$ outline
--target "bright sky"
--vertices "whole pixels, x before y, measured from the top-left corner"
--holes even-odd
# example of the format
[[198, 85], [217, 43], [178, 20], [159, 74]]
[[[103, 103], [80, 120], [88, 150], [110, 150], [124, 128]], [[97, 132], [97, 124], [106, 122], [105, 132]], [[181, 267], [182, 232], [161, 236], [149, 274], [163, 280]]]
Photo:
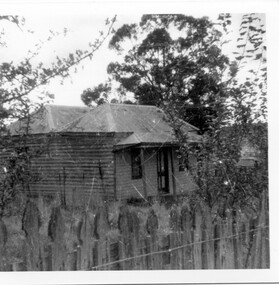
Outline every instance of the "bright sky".
[[[22, 60], [27, 54], [29, 50], [34, 50], [35, 45], [40, 41], [45, 41], [50, 34], [50, 30], [61, 33], [49, 42], [45, 43], [37, 58], [46, 64], [50, 64], [54, 60], [56, 55], [63, 56], [67, 56], [68, 53], [73, 52], [77, 49], [86, 49], [88, 46], [88, 42], [93, 41], [98, 37], [100, 30], [106, 30], [105, 23], [106, 18], [111, 18], [114, 16], [111, 12], [107, 14], [87, 15], [88, 14], [79, 15], [68, 15], [54, 14], [50, 20], [49, 16], [35, 15], [29, 15], [25, 16], [26, 23], [21, 30], [13, 25], [6, 23], [4, 27], [7, 32], [5, 36], [7, 43], [7, 48], [1, 48], [2, 58], [6, 61], [12, 60], [16, 62]], [[117, 54], [113, 51], [108, 49], [108, 39], [99, 50], [95, 54], [91, 61], [87, 60], [83, 62], [83, 66], [79, 66], [77, 73], [71, 72], [71, 79], [65, 79], [62, 86], [60, 79], [51, 81], [47, 88], [49, 92], [55, 95], [54, 104], [71, 105], [83, 105], [80, 96], [84, 89], [95, 86], [105, 81], [107, 77], [106, 68], [109, 63], [118, 59]], [[139, 21], [142, 14], [118, 14], [114, 28], [116, 29], [126, 23], [133, 23]], [[234, 14], [232, 27], [237, 32], [241, 19], [241, 14]], [[214, 13], [209, 14], [203, 13], [188, 13], [196, 17], [209, 16], [213, 21], [217, 19], [218, 14]], [[230, 55], [232, 49], [232, 44], [236, 44], [234, 37], [238, 34], [236, 32], [232, 36], [233, 42], [223, 51]], [[65, 27], [68, 31], [65, 37], [64, 32]], [[33, 33], [28, 32], [33, 30]]]

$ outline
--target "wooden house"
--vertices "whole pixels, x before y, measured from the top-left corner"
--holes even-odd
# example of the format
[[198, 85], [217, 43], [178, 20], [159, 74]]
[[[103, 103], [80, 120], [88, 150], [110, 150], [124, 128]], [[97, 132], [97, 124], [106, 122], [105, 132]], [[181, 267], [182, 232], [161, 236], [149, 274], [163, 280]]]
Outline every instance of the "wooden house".
[[[28, 187], [31, 194], [53, 195], [58, 194], [68, 201], [74, 201], [81, 197], [94, 197], [94, 193], [98, 192], [106, 199], [118, 199], [141, 198], [170, 195], [180, 195], [194, 190], [196, 186], [187, 169], [182, 165], [177, 152], [179, 146], [172, 129], [163, 111], [154, 106], [131, 105], [121, 104], [104, 104], [95, 108], [56, 106], [50, 105], [46, 106], [33, 115], [29, 123], [29, 132], [25, 146], [29, 149], [38, 147], [45, 150], [30, 160], [30, 169], [38, 174], [37, 182], [32, 182]], [[187, 135], [189, 143], [197, 143], [201, 140], [197, 128], [183, 121], [182, 128]], [[13, 140], [15, 144], [20, 142], [22, 138], [21, 130], [25, 123], [17, 122], [10, 127]], [[2, 151], [1, 157], [5, 158]]]

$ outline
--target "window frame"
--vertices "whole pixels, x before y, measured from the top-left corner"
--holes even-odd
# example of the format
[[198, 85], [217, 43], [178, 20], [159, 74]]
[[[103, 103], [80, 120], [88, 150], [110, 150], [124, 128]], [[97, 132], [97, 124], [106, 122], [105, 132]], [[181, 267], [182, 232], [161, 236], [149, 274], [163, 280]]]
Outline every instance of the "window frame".
[[133, 180], [137, 179], [141, 179], [142, 177], [142, 168], [141, 153], [141, 149], [139, 148], [131, 148], [131, 177]]

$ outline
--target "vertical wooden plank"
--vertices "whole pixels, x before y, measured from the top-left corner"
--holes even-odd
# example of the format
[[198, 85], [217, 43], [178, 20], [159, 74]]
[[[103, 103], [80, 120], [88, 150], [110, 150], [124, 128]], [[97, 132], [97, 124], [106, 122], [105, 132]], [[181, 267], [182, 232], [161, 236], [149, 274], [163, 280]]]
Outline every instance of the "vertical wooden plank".
[[[142, 237], [139, 241], [140, 245], [140, 254], [143, 255], [147, 253], [147, 249], [145, 241], [145, 238]], [[144, 270], [148, 269], [147, 265], [146, 258], [145, 256], [144, 256], [140, 258], [140, 264], [141, 268], [139, 269]]]
[[74, 251], [69, 253], [68, 252], [67, 257], [65, 269], [69, 271], [76, 271], [77, 269], [77, 251]]
[[94, 234], [94, 217], [93, 213], [87, 212], [85, 212], [82, 219], [81, 223], [79, 241], [80, 239], [80, 257], [81, 261], [80, 269], [82, 270], [86, 270], [90, 269], [93, 265], [92, 258], [92, 241]]
[[241, 234], [241, 262], [243, 266], [243, 270], [247, 268], [247, 263], [249, 252], [249, 220], [242, 212], [241, 217], [241, 219], [240, 224], [242, 236]]
[[164, 251], [162, 255], [162, 269], [171, 269], [171, 255], [169, 251], [170, 247], [171, 249], [170, 242], [170, 235], [163, 235], [162, 238], [161, 250]]
[[143, 186], [144, 198], [147, 198], [148, 195], [147, 190], [146, 176], [145, 171], [145, 167], [144, 152], [144, 148], [141, 148], [140, 151], [141, 162], [142, 176]]
[[64, 238], [65, 226], [64, 218], [63, 218], [60, 207], [56, 207], [52, 209], [52, 211], [48, 228], [48, 234], [51, 239], [52, 243], [52, 270], [59, 271], [59, 270], [63, 270], [65, 266], [66, 255]]
[[[131, 237], [131, 240], [133, 252], [133, 256], [135, 257], [140, 255], [140, 247], [139, 236], [134, 233]], [[140, 262], [140, 258], [135, 258], [133, 263], [134, 267], [131, 269], [137, 270], [141, 269]]]
[[243, 269], [242, 250], [243, 252], [242, 245], [242, 237], [243, 235], [241, 225], [241, 210], [237, 208], [233, 214], [233, 226], [232, 228], [234, 237], [233, 239], [234, 259], [234, 263], [235, 269]]
[[152, 255], [149, 254], [153, 251], [152, 250], [151, 245], [152, 243], [151, 238], [150, 236], [146, 236], [145, 240], [146, 248], [146, 254], [148, 254], [145, 258], [146, 260], [146, 269], [148, 270], [152, 270], [153, 268]]
[[119, 240], [119, 260], [120, 260], [119, 264], [120, 270], [126, 270], [126, 265], [125, 261], [123, 261], [121, 260], [125, 260], [126, 255], [125, 254], [125, 245], [123, 241], [123, 237], [122, 236]]
[[42, 246], [42, 250], [43, 254], [42, 256], [43, 262], [43, 271], [51, 271], [52, 269], [52, 246], [49, 244], [45, 246]]
[[107, 265], [106, 264], [108, 263], [107, 258], [108, 260], [107, 253], [107, 240], [105, 237], [104, 239], [100, 239], [99, 242], [99, 254], [100, 262], [103, 266], [99, 269], [101, 270], [105, 270], [107, 269]]
[[[159, 250], [158, 241], [158, 219], [152, 207], [149, 211], [148, 217], [146, 223], [146, 228], [147, 232], [150, 236], [151, 237], [147, 237], [147, 246], [150, 253], [153, 253], [158, 251]], [[149, 263], [150, 261], [150, 269], [158, 269], [159, 265], [158, 254], [153, 254], [147, 259]]]
[[[114, 241], [112, 240], [109, 245], [110, 256], [110, 260], [111, 262], [115, 262], [115, 261], [119, 260], [119, 250], [118, 241]], [[119, 270], [120, 268], [120, 264], [118, 263], [114, 263], [114, 264], [110, 266], [110, 270]]]
[[269, 203], [268, 194], [266, 194], [264, 195], [265, 201], [265, 206], [266, 218], [265, 222], [267, 227], [266, 226], [264, 233], [265, 231], [265, 249], [266, 249], [264, 253], [265, 254], [266, 262], [266, 268], [270, 268], [270, 252], [269, 235], [269, 229], [270, 231], [269, 224]]
[[76, 248], [76, 267], [77, 269], [75, 270], [82, 270], [82, 263], [81, 248], [79, 244]]
[[1, 218], [0, 220], [0, 271], [5, 271], [6, 269], [6, 261], [7, 257], [6, 254], [6, 250], [7, 234], [7, 228], [3, 220]]
[[246, 235], [247, 243], [247, 247], [248, 247], [246, 260], [245, 264], [245, 268], [251, 269], [252, 267], [253, 269], [253, 258], [255, 247], [254, 241], [255, 237], [255, 222], [256, 222], [254, 217], [253, 217], [248, 220], [248, 226], [246, 230], [247, 231]]
[[170, 251], [171, 249], [170, 258], [170, 264], [171, 268], [169, 269], [179, 269], [179, 262], [178, 255], [178, 251], [179, 250], [175, 249], [178, 245], [178, 234], [177, 232], [173, 232], [171, 233], [170, 234]]
[[221, 219], [219, 218], [217, 218], [214, 230], [214, 244], [215, 262], [215, 269], [221, 269], [221, 265], [220, 252], [221, 251], [220, 247], [221, 229]]
[[225, 235], [226, 239], [225, 238], [226, 248], [226, 261], [225, 268], [228, 269], [233, 269], [235, 268], [234, 259], [233, 240], [232, 236], [233, 234], [233, 222], [231, 210], [228, 209], [227, 212], [226, 217], [226, 221], [225, 225], [226, 231]]
[[[179, 211], [178, 212], [178, 207], [175, 205], [173, 205], [170, 211], [170, 227], [173, 232], [170, 235], [170, 249], [172, 249], [176, 247], [180, 244], [180, 231], [181, 227]], [[171, 268], [174, 269], [180, 269], [181, 265], [181, 260], [180, 251], [183, 249], [179, 250], [175, 250], [171, 251]]]
[[173, 205], [170, 211], [170, 218], [169, 223], [170, 221], [170, 228], [173, 232], [177, 232], [180, 231], [181, 226], [180, 223], [180, 217], [177, 205]]
[[[183, 248], [181, 247], [181, 248], [177, 250], [178, 256], [178, 268], [176, 269], [183, 269]], [[182, 246], [184, 246], [184, 244], [182, 242], [182, 233], [181, 231], [177, 233], [178, 239], [177, 247], [178, 245], [178, 247]]]
[[213, 227], [212, 223], [211, 214], [209, 207], [204, 206], [203, 211], [204, 211], [203, 218], [203, 236], [202, 240], [207, 242], [202, 243], [202, 261], [203, 265], [202, 265], [204, 269], [214, 269], [214, 243], [213, 238], [214, 236], [213, 231]]
[[40, 212], [34, 202], [28, 201], [25, 208], [22, 219], [22, 228], [25, 233], [26, 239], [26, 250], [25, 255], [26, 253], [27, 270], [34, 271], [41, 270], [42, 268], [41, 263], [40, 247], [41, 249], [39, 229], [41, 225]]
[[26, 271], [26, 268], [23, 262], [16, 262], [18, 263], [13, 263], [12, 266], [12, 271]]
[[98, 242], [99, 242], [98, 240], [94, 240], [93, 242], [92, 249], [92, 254], [93, 270], [98, 270], [98, 268], [95, 268], [99, 265], [98, 260], [99, 260], [98, 257]]
[[226, 269], [226, 236], [227, 234], [226, 229], [226, 225], [224, 219], [220, 220], [220, 241], [219, 245], [220, 249], [219, 253], [220, 255], [220, 269]]
[[254, 249], [252, 257], [252, 268], [257, 269], [263, 268], [263, 261], [265, 264], [265, 257], [263, 251], [265, 251], [265, 249], [263, 246], [264, 242], [265, 244], [264, 237], [264, 228], [266, 219], [265, 216], [265, 198], [262, 196], [260, 213], [259, 214], [256, 225], [255, 237], [254, 242]]
[[197, 205], [195, 211], [194, 216], [195, 214], [194, 224], [193, 243], [194, 243], [193, 247], [194, 261], [194, 269], [202, 269], [202, 246], [201, 242], [202, 238], [202, 232], [201, 228], [202, 224], [202, 213], [201, 209], [199, 205]]
[[183, 232], [182, 237], [182, 243], [186, 245], [188, 244], [188, 246], [184, 247], [182, 250], [183, 262], [183, 266], [182, 264], [183, 269], [192, 269], [194, 268], [193, 261], [193, 255], [192, 234], [192, 224], [191, 213], [189, 207], [186, 205], [184, 205], [181, 210], [181, 228]]

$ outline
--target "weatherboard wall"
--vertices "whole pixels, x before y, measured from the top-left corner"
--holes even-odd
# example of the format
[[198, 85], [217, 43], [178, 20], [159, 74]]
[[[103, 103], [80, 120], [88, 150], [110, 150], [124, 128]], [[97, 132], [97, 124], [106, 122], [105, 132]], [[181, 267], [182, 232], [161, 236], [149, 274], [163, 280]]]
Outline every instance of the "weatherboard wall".
[[[119, 199], [140, 198], [144, 197], [143, 178], [136, 179], [132, 179], [131, 156], [131, 149], [125, 149], [116, 153], [116, 190], [117, 198]], [[156, 153], [154, 149], [144, 149], [144, 159], [145, 175], [147, 191], [147, 196], [154, 196], [158, 195], [157, 176], [157, 170]]]
[[[88, 201], [88, 197], [95, 198], [94, 194], [98, 193], [109, 199], [126, 199], [134, 197], [140, 198], [144, 196], [143, 185], [143, 179], [132, 179], [131, 174], [131, 158], [130, 149], [126, 149], [121, 151], [113, 152], [113, 148], [116, 143], [129, 135], [126, 133], [66, 133], [62, 134], [40, 135], [32, 135], [26, 142], [26, 146], [32, 151], [36, 150], [40, 153], [31, 159], [31, 173], [37, 177], [37, 181], [29, 184], [32, 195], [60, 196], [68, 203], [76, 203]], [[144, 162], [147, 196], [158, 196], [157, 165], [157, 152], [156, 148], [146, 148], [144, 151]], [[195, 189], [195, 185], [187, 171], [179, 172], [178, 156], [174, 155], [174, 163], [176, 190], [177, 194], [181, 194]], [[171, 153], [169, 150], [169, 174], [170, 194], [173, 194], [173, 185], [170, 158]], [[13, 148], [6, 148], [6, 151], [0, 153], [0, 158], [4, 164], [5, 159], [11, 154]], [[16, 146], [23, 145], [23, 140], [19, 137], [14, 137], [12, 145]]]
[[[67, 203], [75, 203], [90, 196], [94, 198], [94, 193], [99, 193], [110, 199], [114, 199], [114, 162], [113, 145], [127, 135], [122, 133], [117, 134], [113, 133], [94, 133], [88, 134], [82, 133], [76, 134], [69, 134], [39, 135], [34, 135], [29, 138], [26, 146], [31, 150], [40, 149], [42, 153], [31, 159], [31, 172], [36, 175], [37, 179], [36, 183], [30, 183], [30, 190], [32, 195], [58, 195], [66, 199]], [[12, 149], [6, 151], [4, 155], [1, 154], [3, 160], [8, 156]], [[17, 144], [15, 137], [13, 145]]]
[[[144, 197], [144, 191], [143, 178], [136, 179], [132, 179], [131, 158], [131, 149], [126, 149], [116, 153], [116, 195], [118, 200], [119, 199], [140, 198]], [[157, 154], [158, 148], [145, 148], [144, 151], [144, 162], [145, 172], [146, 188], [147, 196], [158, 196], [157, 163]], [[183, 171], [179, 171], [179, 160], [175, 152], [173, 163], [174, 161], [174, 176], [176, 187], [176, 193], [179, 195], [185, 194], [188, 192], [193, 191], [197, 187], [193, 179], [187, 170]], [[169, 170], [169, 195], [174, 193], [172, 177], [171, 160], [171, 151], [170, 147], [168, 152]]]

